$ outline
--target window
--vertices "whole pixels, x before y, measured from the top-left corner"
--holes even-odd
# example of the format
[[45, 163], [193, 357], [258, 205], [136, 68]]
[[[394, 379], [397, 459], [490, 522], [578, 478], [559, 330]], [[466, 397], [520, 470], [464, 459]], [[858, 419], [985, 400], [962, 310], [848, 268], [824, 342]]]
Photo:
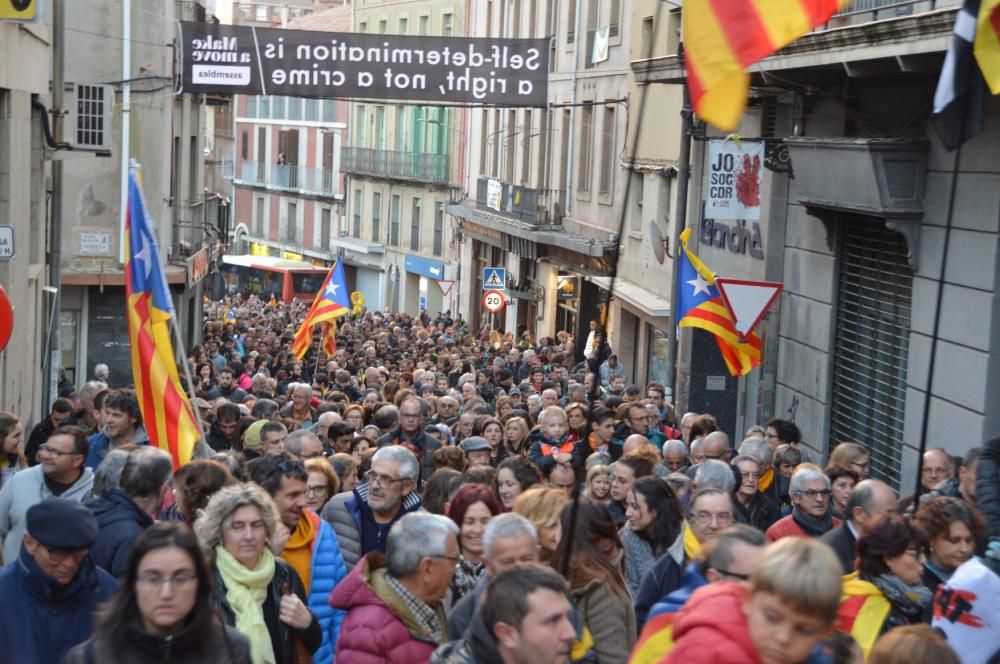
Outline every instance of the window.
[[629, 176], [631, 180], [631, 192], [630, 196], [633, 202], [633, 207], [629, 210], [630, 228], [633, 231], [640, 231], [642, 227], [644, 188], [644, 174], [640, 172], [631, 172]]
[[398, 24], [398, 33], [401, 35], [408, 35], [408, 17], [400, 17]]
[[507, 183], [514, 183], [515, 157], [515, 149], [520, 138], [516, 134], [517, 130], [516, 121], [516, 110], [507, 110], [507, 123], [502, 138], [504, 145], [504, 176]]
[[318, 107], [320, 102], [320, 100], [310, 98], [305, 100], [305, 121], [310, 122], [314, 122], [318, 121], [319, 113]]
[[263, 96], [258, 98], [258, 117], [262, 119], [270, 119], [270, 97]]
[[388, 21], [385, 19], [383, 19], [378, 21], [378, 28], [379, 34], [386, 34], [388, 31]]
[[636, 57], [639, 59], [646, 59], [651, 57], [651, 50], [654, 31], [654, 19], [651, 15], [650, 17], [645, 17], [642, 21], [640, 37], [640, 49]]
[[620, 31], [621, 11], [621, 0], [610, 0], [609, 34], [609, 37], [617, 37]]
[[520, 182], [526, 184], [530, 184], [531, 153], [534, 134], [532, 124], [533, 112], [529, 109], [524, 111], [524, 122], [517, 142], [521, 145], [522, 155]]
[[285, 119], [285, 106], [286, 98], [281, 96], [276, 96], [272, 98], [272, 104], [271, 119]]
[[302, 118], [302, 98], [298, 97], [289, 97], [287, 102], [288, 118], [291, 121], [300, 121]]
[[510, 24], [508, 28], [508, 35], [511, 37], [516, 38], [520, 36], [521, 23], [521, 0], [511, 0], [511, 6], [509, 14]]
[[373, 147], [380, 150], [386, 149], [385, 114], [385, 106], [376, 106], [374, 110], [374, 126]]
[[334, 100], [323, 100], [318, 102], [322, 104], [322, 122], [334, 122], [336, 115], [336, 105], [338, 102]]
[[242, 130], [241, 135], [241, 158], [246, 161], [249, 157], [249, 145], [248, 130]]
[[352, 234], [356, 239], [361, 237], [363, 198], [362, 191], [359, 189], [354, 192], [353, 226]]
[[256, 201], [255, 220], [254, 232], [257, 237], [264, 237], [264, 225], [265, 199], [262, 197], [257, 197]]
[[358, 26], [358, 32], [361, 33], [367, 33], [368, 31], [368, 26], [367, 22], [360, 22]]
[[289, 202], [287, 205], [286, 228], [286, 234], [285, 239], [290, 244], [295, 244], [297, 239], [297, 204], [293, 202]]
[[257, 114], [257, 96], [246, 96], [246, 104], [245, 117], [250, 118], [255, 118]]
[[539, 144], [539, 154], [537, 162], [538, 173], [536, 182], [539, 189], [549, 189], [549, 184], [547, 164], [551, 147], [552, 133], [550, 129], [552, 116], [551, 109], [542, 111], [540, 119], [540, 126], [538, 134]]
[[605, 107], [603, 115], [601, 153], [601, 167], [599, 193], [603, 196], [610, 197], [612, 193], [613, 177], [616, 166], [616, 162], [614, 150], [615, 130], [615, 107]]
[[567, 4], [568, 11], [567, 12], [567, 22], [566, 26], [567, 36], [567, 44], [571, 44], [575, 42], [576, 19], [576, 0], [569, 0]]
[[453, 28], [453, 14], [447, 13], [442, 15], [441, 22], [441, 32], [442, 36], [452, 36]]
[[401, 211], [401, 199], [400, 195], [393, 195], [391, 200], [390, 219], [390, 231], [389, 244], [393, 246], [399, 246], [400, 242], [400, 229], [401, 221], [400, 217]]
[[433, 236], [433, 255], [438, 256], [442, 256], [443, 246], [444, 224], [444, 203], [438, 202], [435, 207], [435, 214]]
[[406, 152], [406, 110], [404, 106], [396, 106], [394, 109], [394, 126], [395, 150], [402, 152]]
[[373, 192], [372, 197], [372, 233], [371, 238], [372, 242], [381, 243], [382, 240], [380, 236], [381, 222], [381, 194], [378, 192]]
[[479, 159], [480, 169], [480, 173], [484, 175], [491, 173], [487, 162], [488, 154], [487, 150], [489, 139], [489, 118], [490, 114], [489, 110], [483, 109], [481, 112], [481, 137], [479, 142], [480, 152]]
[[355, 116], [356, 123], [355, 128], [355, 147], [366, 147], [366, 129], [367, 125], [366, 118], [366, 108], [363, 104], [356, 107]]
[[330, 208], [323, 208], [321, 211], [321, 221], [320, 244], [320, 248], [325, 251], [329, 249], [330, 245], [331, 219], [331, 212]]
[[429, 34], [429, 15], [424, 15], [419, 17], [419, 33], [421, 36], [425, 36]]
[[255, 20], [259, 22], [264, 22], [268, 21], [268, 6], [264, 5], [257, 5], [255, 8]]
[[590, 192], [592, 169], [593, 137], [593, 118], [594, 112], [593, 105], [588, 104], [580, 108], [580, 137], [579, 144], [580, 148], [578, 160], [578, 178], [577, 189], [581, 192]]
[[410, 251], [419, 251], [420, 246], [421, 218], [422, 211], [421, 207], [422, 203], [420, 198], [414, 197], [412, 202], [411, 221]]

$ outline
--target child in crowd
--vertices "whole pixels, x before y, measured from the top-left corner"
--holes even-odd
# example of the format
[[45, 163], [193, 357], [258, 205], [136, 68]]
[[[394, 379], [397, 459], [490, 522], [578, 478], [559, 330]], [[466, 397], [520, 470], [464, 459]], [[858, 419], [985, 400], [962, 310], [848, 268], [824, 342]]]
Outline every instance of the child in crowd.
[[538, 417], [539, 428], [530, 435], [531, 445], [529, 449], [528, 458], [533, 463], [547, 476], [552, 466], [558, 463], [574, 463], [573, 453], [575, 444], [568, 440], [569, 425], [565, 411], [560, 406], [549, 406], [541, 411]]

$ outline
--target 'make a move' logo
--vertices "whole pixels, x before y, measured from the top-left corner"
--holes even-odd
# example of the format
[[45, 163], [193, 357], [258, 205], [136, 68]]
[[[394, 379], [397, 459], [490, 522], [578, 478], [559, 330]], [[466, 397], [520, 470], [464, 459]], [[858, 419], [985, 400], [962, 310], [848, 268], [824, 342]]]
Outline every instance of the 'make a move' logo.
[[191, 40], [192, 81], [196, 84], [210, 84], [240, 86], [245, 86], [251, 83], [251, 56], [249, 52], [239, 52], [238, 41], [235, 36], [214, 37], [209, 35], [202, 38], [195, 38]]

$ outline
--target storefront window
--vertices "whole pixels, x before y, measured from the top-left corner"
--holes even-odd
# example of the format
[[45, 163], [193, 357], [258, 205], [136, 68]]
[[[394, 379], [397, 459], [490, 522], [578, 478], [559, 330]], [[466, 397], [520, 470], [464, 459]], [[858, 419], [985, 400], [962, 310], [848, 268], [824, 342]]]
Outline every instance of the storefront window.
[[668, 350], [669, 346], [668, 333], [651, 325], [647, 324], [648, 349], [647, 354], [648, 380], [659, 382], [664, 385], [669, 385]]

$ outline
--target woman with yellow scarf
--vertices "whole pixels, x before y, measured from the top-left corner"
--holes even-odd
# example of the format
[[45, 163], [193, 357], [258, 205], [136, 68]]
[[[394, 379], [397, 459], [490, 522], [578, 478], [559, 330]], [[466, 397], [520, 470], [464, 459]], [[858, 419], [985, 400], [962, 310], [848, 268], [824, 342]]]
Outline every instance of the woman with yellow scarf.
[[256, 485], [248, 483], [225, 487], [214, 495], [195, 524], [195, 532], [213, 567], [215, 600], [224, 623], [234, 627], [250, 640], [252, 661], [256, 664], [292, 664], [303, 650], [313, 653], [320, 647], [322, 638], [319, 622], [307, 607], [304, 587], [297, 573], [284, 561], [274, 556], [267, 546], [275, 536], [278, 520], [278, 509], [269, 495]]

